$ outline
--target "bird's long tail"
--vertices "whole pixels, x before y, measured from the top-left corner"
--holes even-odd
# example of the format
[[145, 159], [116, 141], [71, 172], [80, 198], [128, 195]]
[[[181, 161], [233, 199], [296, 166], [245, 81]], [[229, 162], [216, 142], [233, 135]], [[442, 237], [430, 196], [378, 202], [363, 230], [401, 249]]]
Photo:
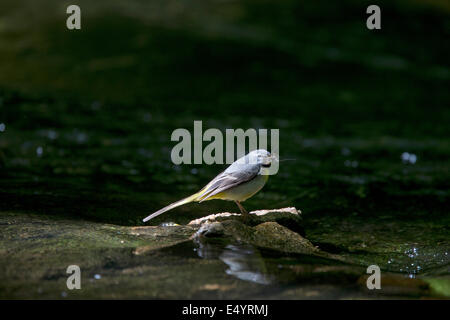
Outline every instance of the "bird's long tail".
[[143, 222], [146, 222], [156, 217], [165, 212], [182, 205], [195, 201], [197, 197], [200, 192], [173, 203], [157, 211], [143, 219]]

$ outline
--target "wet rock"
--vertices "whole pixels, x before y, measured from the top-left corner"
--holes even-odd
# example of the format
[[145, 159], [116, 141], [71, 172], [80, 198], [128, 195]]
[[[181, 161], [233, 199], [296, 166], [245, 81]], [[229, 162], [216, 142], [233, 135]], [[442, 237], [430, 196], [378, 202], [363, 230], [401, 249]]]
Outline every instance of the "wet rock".
[[211, 223], [207, 222], [202, 225], [196, 233], [195, 236], [199, 236], [214, 237], [220, 237], [224, 235], [224, 229], [222, 223], [218, 222], [213, 222]]
[[230, 236], [239, 241], [245, 242], [259, 247], [263, 247], [284, 252], [312, 254], [320, 252], [310, 242], [299, 234], [275, 222], [264, 222], [253, 227], [246, 225], [241, 222], [234, 220], [223, 221], [224, 233], [229, 236]]
[[275, 222], [282, 226], [286, 227], [294, 232], [304, 236], [303, 220], [301, 215], [301, 211], [293, 207], [286, 207], [288, 208], [252, 211], [248, 217], [241, 214], [231, 213], [227, 212], [209, 215], [198, 219], [193, 220], [187, 225], [204, 225], [209, 222], [219, 222], [229, 220], [236, 220], [250, 226], [255, 226], [267, 222]]
[[184, 240], [194, 233], [198, 228], [191, 226], [145, 226], [143, 227], [133, 227], [128, 230], [128, 233], [131, 235], [138, 236], [143, 239], [149, 239], [153, 240], [166, 239], [170, 238], [174, 240]]
[[310, 243], [311, 242], [304, 238], [299, 234], [275, 222], [265, 222], [255, 227], [254, 240], [254, 244], [258, 243], [261, 246], [288, 252], [307, 253], [316, 253], [320, 251]]
[[211, 238], [226, 237], [253, 245], [272, 249], [284, 252], [303, 253], [307, 254], [320, 252], [311, 243], [302, 236], [303, 232], [303, 222], [300, 211], [294, 207], [278, 209], [253, 211], [247, 216], [229, 212], [214, 214], [191, 221], [189, 224], [184, 226], [174, 225], [134, 227], [129, 229], [128, 233], [134, 236], [138, 236], [142, 240], [152, 240], [148, 243], [135, 249], [133, 253], [137, 255], [160, 248], [177, 244], [181, 242], [190, 240], [201, 237]]
[[450, 275], [445, 275], [447, 276], [432, 277], [428, 277], [424, 279], [423, 279], [429, 286], [431, 291], [435, 294], [440, 295], [444, 297], [450, 297]]
[[[275, 221], [247, 220], [235, 214], [219, 214], [217, 221], [211, 216], [203, 218], [200, 224], [129, 227], [78, 220], [68, 220], [28, 214], [2, 213], [0, 217], [0, 268], [1, 298], [35, 298], [54, 299], [62, 298], [61, 284], [65, 284], [68, 265], [78, 264], [90, 281], [83, 282], [83, 289], [78, 292], [67, 292], [67, 298], [172, 298], [241, 298], [245, 295], [260, 298], [342, 297], [342, 288], [354, 287], [358, 290], [350, 293], [343, 298], [392, 297], [448, 297], [449, 283], [444, 269], [439, 277], [428, 276], [420, 280], [382, 272], [381, 291], [375, 292], [366, 288], [367, 275], [361, 265], [336, 262], [341, 258], [319, 250], [299, 234]], [[269, 287], [274, 282], [278, 289], [280, 282], [287, 287], [280, 293], [262, 292], [260, 286], [254, 287], [255, 282]], [[283, 252], [304, 254], [299, 259], [294, 255], [280, 255], [271, 251], [263, 252], [261, 247]]]
[[126, 229], [128, 234], [137, 237], [142, 240], [149, 240], [151, 241], [146, 241], [145, 245], [137, 247], [133, 252], [136, 256], [152, 250], [160, 249], [164, 247], [172, 246], [185, 241], [188, 241], [192, 235], [197, 229], [196, 227], [188, 226], [178, 226], [172, 225], [170, 226], [153, 226], [135, 227]]
[[214, 214], [191, 221], [187, 226], [198, 226], [199, 228], [193, 237], [202, 237], [225, 236], [241, 242], [247, 243], [258, 247], [262, 247], [283, 252], [291, 253], [310, 254], [330, 257], [332, 256], [322, 252], [301, 235], [304, 235], [303, 222], [300, 211], [294, 207], [278, 209], [253, 211], [247, 216], [228, 212], [224, 213]]

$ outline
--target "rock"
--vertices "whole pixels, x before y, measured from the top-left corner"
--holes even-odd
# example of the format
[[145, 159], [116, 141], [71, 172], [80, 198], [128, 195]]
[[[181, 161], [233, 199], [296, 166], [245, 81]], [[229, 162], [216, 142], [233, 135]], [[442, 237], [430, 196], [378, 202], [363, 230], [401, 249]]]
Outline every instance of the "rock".
[[440, 295], [443, 297], [450, 297], [450, 275], [445, 275], [447, 276], [427, 277], [423, 280], [428, 284], [430, 288], [435, 294]]
[[260, 246], [269, 247], [278, 250], [287, 252], [308, 253], [316, 253], [320, 251], [317, 248], [313, 246], [311, 242], [297, 233], [275, 222], [265, 222], [253, 228], [255, 229], [255, 244], [259, 243]]
[[264, 222], [253, 227], [252, 226], [248, 226], [238, 221], [229, 220], [222, 222], [225, 234], [232, 237], [237, 240], [251, 244], [255, 246], [267, 248], [283, 252], [309, 254], [315, 254], [319, 253], [319, 250], [313, 246], [310, 242], [299, 234], [275, 222]]
[[138, 236], [142, 239], [160, 240], [169, 238], [173, 241], [184, 240], [190, 236], [194, 232], [199, 228], [191, 226], [163, 226], [165, 227], [157, 226], [145, 226], [143, 227], [135, 227], [129, 228], [127, 233], [134, 236]]
[[149, 244], [137, 247], [133, 252], [136, 255], [196, 238], [206, 237], [210, 238], [227, 237], [253, 245], [272, 249], [285, 252], [306, 253], [316, 253], [320, 251], [302, 236], [304, 233], [301, 212], [294, 207], [279, 209], [252, 211], [249, 216], [229, 212], [214, 214], [194, 220], [183, 226], [174, 225], [133, 227], [128, 230], [128, 235], [137, 236], [142, 240], [151, 240]]
[[[367, 274], [361, 264], [335, 263], [341, 258], [319, 250], [300, 234], [280, 223], [278, 209], [254, 212], [249, 219], [231, 213], [208, 216], [188, 225], [165, 224], [160, 226], [128, 227], [88, 221], [63, 219], [48, 216], [0, 212], [0, 281], [2, 285], [0, 299], [57, 299], [62, 297], [61, 288], [67, 280], [67, 267], [74, 264], [81, 267], [83, 278], [82, 290], [64, 291], [68, 298], [104, 299], [130, 298], [177, 299], [181, 298], [198, 299], [214, 298], [219, 299], [227, 298], [234, 299], [245, 297], [267, 298], [272, 289], [261, 291], [261, 287], [253, 284], [274, 284], [278, 289], [280, 283], [287, 289], [270, 297], [294, 298], [327, 297], [342, 296], [342, 289], [346, 292], [349, 287], [358, 289], [346, 298], [377, 297], [378, 293], [366, 289]], [[428, 275], [423, 281], [413, 281], [410, 285], [404, 276], [389, 279], [383, 270], [382, 277], [382, 291], [392, 297], [448, 297], [449, 280], [443, 268], [437, 278]], [[290, 256], [279, 259], [258, 249], [262, 247], [282, 252], [307, 255], [299, 258]], [[299, 222], [295, 208], [290, 213], [283, 209], [281, 213], [296, 226]], [[291, 258], [298, 262], [291, 265]]]
[[190, 226], [179, 226], [172, 225], [168, 226], [154, 226], [134, 227], [127, 229], [129, 235], [135, 236], [142, 240], [150, 240], [146, 244], [142, 246], [138, 246], [132, 253], [136, 255], [139, 255], [151, 250], [160, 249], [164, 247], [172, 246], [185, 241], [188, 241], [192, 235], [192, 234], [196, 232], [197, 228]]
[[220, 237], [225, 236], [241, 242], [247, 243], [256, 246], [289, 253], [311, 254], [329, 257], [333, 257], [321, 251], [310, 242], [302, 236], [304, 235], [303, 223], [300, 211], [293, 207], [288, 208], [252, 211], [249, 216], [228, 212], [210, 215], [189, 222], [188, 226], [196, 226], [199, 228], [193, 237]]
[[287, 208], [264, 210], [259, 210], [250, 212], [250, 216], [247, 217], [241, 214], [231, 213], [227, 212], [223, 213], [214, 214], [190, 221], [188, 225], [203, 225], [209, 222], [219, 222], [229, 220], [231, 219], [240, 221], [250, 226], [256, 226], [262, 223], [269, 222], [275, 222], [303, 236], [304, 234], [303, 220], [301, 215], [301, 211], [293, 207], [287, 207]]
[[213, 223], [205, 222], [199, 229], [194, 236], [200, 236], [200, 235], [208, 237], [220, 237], [224, 235], [224, 229], [222, 223], [218, 222], [211, 222]]

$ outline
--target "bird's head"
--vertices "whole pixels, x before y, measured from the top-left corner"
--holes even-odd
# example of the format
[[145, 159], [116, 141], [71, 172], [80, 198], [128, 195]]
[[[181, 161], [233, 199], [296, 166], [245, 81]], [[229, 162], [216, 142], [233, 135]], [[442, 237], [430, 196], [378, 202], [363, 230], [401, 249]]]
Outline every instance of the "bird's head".
[[277, 157], [266, 150], [262, 149], [258, 149], [251, 152], [247, 155], [248, 159], [248, 163], [261, 165], [261, 171], [263, 171], [267, 170], [271, 167], [272, 163], [272, 162], [277, 160]]

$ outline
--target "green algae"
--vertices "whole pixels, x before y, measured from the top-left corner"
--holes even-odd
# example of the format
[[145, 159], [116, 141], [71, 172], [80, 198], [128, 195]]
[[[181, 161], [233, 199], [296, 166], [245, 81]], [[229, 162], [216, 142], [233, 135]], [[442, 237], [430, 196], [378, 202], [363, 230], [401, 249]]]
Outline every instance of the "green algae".
[[430, 288], [439, 294], [446, 297], [450, 297], [450, 280], [448, 276], [446, 277], [439, 277], [427, 279], [428, 278], [423, 279], [430, 285]]

